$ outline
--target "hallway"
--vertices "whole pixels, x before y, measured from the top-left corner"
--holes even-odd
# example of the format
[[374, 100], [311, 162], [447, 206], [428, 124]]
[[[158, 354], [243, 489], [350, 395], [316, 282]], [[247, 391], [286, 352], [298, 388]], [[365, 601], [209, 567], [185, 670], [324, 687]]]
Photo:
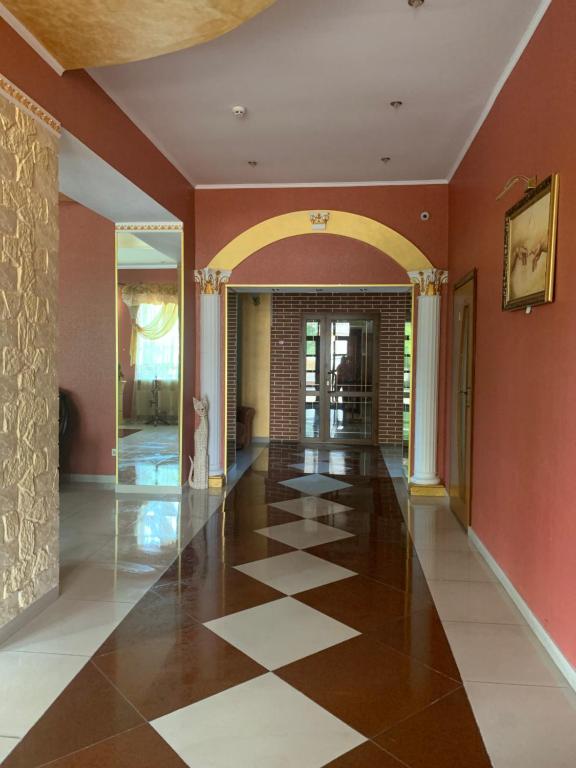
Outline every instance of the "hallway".
[[[469, 700], [470, 694], [495, 766], [541, 766], [552, 737], [564, 732], [556, 766], [567, 766], [575, 741], [568, 729], [576, 720], [573, 697], [519, 616], [491, 580], [491, 575], [445, 507], [428, 502], [404, 518], [396, 495], [403, 482], [391, 478], [381, 454], [373, 449], [318, 450], [274, 443], [241, 479], [216, 512], [217, 496], [194, 495], [179, 520], [180, 502], [129, 500], [110, 511], [110, 491], [75, 491], [84, 508], [67, 514], [74, 502], [64, 495], [64, 536], [63, 594], [56, 606], [76, 599], [119, 614], [114, 629], [89, 659], [77, 643], [107, 632], [103, 616], [93, 615], [88, 626], [50, 619], [51, 608], [2, 647], [0, 656], [63, 654], [77, 667], [65, 689], [3, 763], [6, 768], [142, 766], [256, 766], [424, 768], [464, 765], [468, 768], [491, 766]], [[529, 719], [510, 725], [507, 699], [526, 682], [547, 699], [554, 733], [547, 739]], [[486, 681], [495, 670], [502, 684], [512, 672], [514, 685], [502, 685], [483, 711], [483, 683], [463, 684], [462, 679]], [[479, 643], [473, 627], [493, 629], [477, 650], [476, 668], [468, 647]], [[505, 734], [490, 718], [496, 708], [507, 723]], [[101, 521], [88, 532], [78, 515]], [[0, 721], [7, 716], [8, 702], [0, 705]], [[454, 660], [441, 618], [457, 654]]]

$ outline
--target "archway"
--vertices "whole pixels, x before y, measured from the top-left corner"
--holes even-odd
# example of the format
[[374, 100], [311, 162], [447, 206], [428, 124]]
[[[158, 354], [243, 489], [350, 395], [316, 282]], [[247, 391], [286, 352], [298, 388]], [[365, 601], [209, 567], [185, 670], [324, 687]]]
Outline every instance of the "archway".
[[423, 252], [412, 242], [395, 230], [373, 219], [357, 214], [341, 211], [324, 211], [329, 215], [325, 229], [313, 229], [310, 220], [310, 211], [296, 211], [274, 217], [263, 221], [246, 230], [232, 240], [217, 253], [208, 264], [208, 268], [215, 270], [232, 270], [254, 253], [277, 241], [298, 235], [316, 235], [329, 234], [352, 238], [373, 246], [384, 255], [391, 258], [407, 271], [424, 270], [434, 267]]

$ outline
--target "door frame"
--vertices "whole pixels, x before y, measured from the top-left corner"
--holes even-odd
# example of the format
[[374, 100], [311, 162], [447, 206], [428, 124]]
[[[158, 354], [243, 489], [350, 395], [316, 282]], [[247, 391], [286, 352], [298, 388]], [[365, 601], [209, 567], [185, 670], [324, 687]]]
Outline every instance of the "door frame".
[[[306, 445], [378, 445], [379, 390], [379, 375], [378, 354], [380, 339], [380, 313], [367, 311], [354, 312], [350, 311], [340, 312], [306, 312], [302, 312], [301, 321], [300, 344], [299, 405], [299, 429], [300, 441]], [[358, 439], [338, 440], [327, 437], [328, 432], [326, 421], [329, 416], [329, 395], [326, 386], [328, 357], [331, 351], [323, 340], [328, 338], [329, 326], [330, 322], [342, 318], [346, 319], [371, 320], [374, 324], [372, 344], [373, 376], [372, 409], [372, 433], [370, 438], [364, 439]], [[324, 391], [324, 404], [320, 395], [320, 434], [318, 438], [307, 438], [304, 433], [305, 427], [306, 368], [305, 364], [306, 354], [305, 343], [307, 322], [319, 320], [322, 330], [320, 334], [321, 353], [320, 362], [320, 393]], [[324, 345], [324, 354], [322, 354], [322, 345]]]
[[[476, 327], [477, 305], [477, 268], [473, 268], [455, 283], [452, 290], [451, 320], [453, 333], [454, 327], [454, 307], [456, 291], [467, 283], [472, 281], [473, 294], [472, 311], [470, 320], [471, 324], [472, 357], [471, 362], [471, 390], [469, 411], [470, 417], [469, 439], [470, 443], [469, 462], [466, 468], [469, 478], [469, 487], [467, 505], [467, 526], [471, 527], [472, 519], [473, 475], [474, 439], [475, 370], [476, 364]], [[457, 439], [457, 427], [454, 423], [455, 413], [453, 408], [454, 400], [454, 375], [453, 366], [451, 365], [451, 390], [450, 409], [451, 413], [450, 428], [450, 471], [449, 494], [452, 499], [452, 455], [453, 441]], [[451, 349], [451, 364], [454, 360], [454, 347], [456, 340], [453, 334]]]

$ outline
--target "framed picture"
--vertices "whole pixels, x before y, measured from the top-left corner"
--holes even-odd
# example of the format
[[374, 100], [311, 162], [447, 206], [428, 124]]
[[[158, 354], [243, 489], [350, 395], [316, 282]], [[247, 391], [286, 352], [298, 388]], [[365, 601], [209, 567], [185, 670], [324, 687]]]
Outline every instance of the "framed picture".
[[558, 195], [558, 175], [554, 174], [529, 191], [521, 200], [505, 213], [505, 250], [503, 284], [503, 310], [516, 310], [553, 301], [555, 256], [557, 227]]

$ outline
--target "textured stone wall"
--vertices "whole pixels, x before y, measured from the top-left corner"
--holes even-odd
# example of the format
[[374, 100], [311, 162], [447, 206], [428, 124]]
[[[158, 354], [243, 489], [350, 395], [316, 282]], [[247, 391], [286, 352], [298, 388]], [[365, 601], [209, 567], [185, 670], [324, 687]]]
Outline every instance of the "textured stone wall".
[[4, 97], [0, 92], [0, 484], [0, 628], [58, 584], [58, 409], [56, 362], [56, 314], [58, 231], [58, 138], [44, 125]]

